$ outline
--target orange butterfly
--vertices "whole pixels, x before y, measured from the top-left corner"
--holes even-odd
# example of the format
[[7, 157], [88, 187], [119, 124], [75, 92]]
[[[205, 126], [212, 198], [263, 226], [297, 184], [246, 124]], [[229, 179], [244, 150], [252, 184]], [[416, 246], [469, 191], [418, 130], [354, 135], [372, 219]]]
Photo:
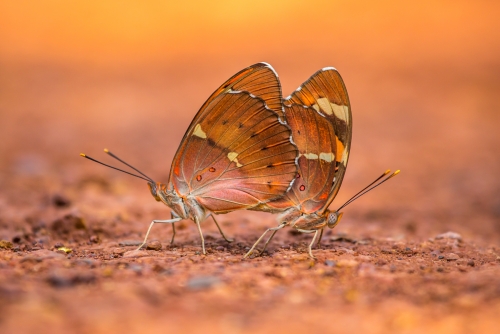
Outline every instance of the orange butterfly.
[[347, 166], [351, 146], [352, 128], [352, 118], [351, 107], [346, 89], [343, 81], [338, 71], [330, 66], [315, 73], [292, 94], [283, 101], [286, 122], [291, 127], [293, 140], [299, 151], [299, 157], [298, 161], [299, 169], [294, 182], [292, 186], [283, 197], [261, 204], [257, 207], [250, 209], [276, 213], [282, 213], [279, 219], [281, 222], [277, 227], [266, 230], [245, 256], [249, 256], [267, 232], [274, 231], [261, 252], [262, 253], [277, 231], [286, 226], [290, 226], [303, 233], [315, 233], [313, 239], [308, 248], [309, 256], [313, 258], [312, 247], [320, 231], [320, 240], [325, 227], [334, 228], [343, 216], [341, 209], [370, 190], [398, 174], [399, 170], [371, 188], [370, 187], [391, 171], [387, 171], [380, 177], [353, 197], [337, 210], [331, 212], [328, 208], [339, 191]]
[[[290, 127], [284, 123], [281, 87], [276, 73], [272, 67], [265, 63], [258, 63], [242, 70], [229, 79], [212, 94], [197, 113], [186, 132], [172, 162], [168, 183], [158, 183], [105, 149], [108, 154], [130, 167], [142, 175], [127, 173], [146, 180], [154, 198], [170, 207], [173, 213], [170, 220], [154, 220], [150, 225], [141, 248], [146, 242], [152, 226], [156, 223], [170, 223], [173, 227], [172, 243], [175, 235], [175, 223], [183, 219], [193, 220], [197, 225], [202, 243], [203, 254], [206, 253], [200, 223], [211, 216], [223, 237], [227, 240], [215, 219], [214, 214], [226, 213], [238, 209], [250, 209], [279, 198], [289, 189], [297, 173], [297, 147], [292, 143]], [[102, 163], [81, 153], [81, 155], [91, 160]], [[115, 167], [107, 166], [125, 172]]]

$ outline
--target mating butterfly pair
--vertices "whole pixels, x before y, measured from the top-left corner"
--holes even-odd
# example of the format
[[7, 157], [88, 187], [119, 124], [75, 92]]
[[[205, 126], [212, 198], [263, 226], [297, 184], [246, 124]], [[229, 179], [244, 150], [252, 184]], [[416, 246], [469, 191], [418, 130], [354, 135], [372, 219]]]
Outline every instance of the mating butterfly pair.
[[[213, 219], [223, 237], [228, 241], [213, 215], [241, 209], [257, 210], [275, 213], [282, 213], [278, 227], [267, 230], [244, 257], [249, 255], [268, 231], [274, 231], [266, 243], [265, 248], [277, 230], [289, 225], [304, 233], [315, 233], [309, 248], [309, 255], [313, 257], [311, 250], [319, 232], [327, 227], [333, 228], [340, 220], [342, 213], [327, 210], [340, 187], [348, 162], [352, 130], [352, 119], [348, 95], [341, 77], [333, 67], [325, 68], [317, 72], [286, 99], [282, 99], [281, 88], [277, 74], [269, 64], [257, 63], [239, 72], [229, 79], [208, 98], [194, 118], [184, 136], [173, 160], [168, 183], [158, 183], [106, 150], [111, 156], [137, 171], [141, 176], [130, 173], [147, 181], [153, 197], [171, 208], [173, 216], [168, 220], [154, 220], [149, 227], [143, 243], [139, 249], [146, 243], [150, 230], [155, 223], [170, 223], [173, 227], [172, 243], [175, 236], [175, 223], [183, 219], [192, 219], [197, 226], [202, 242], [203, 253], [206, 253], [200, 223], [209, 217]], [[372, 184], [356, 195], [343, 206], [365, 193], [368, 188], [388, 173], [386, 172]], [[382, 182], [397, 174], [398, 170]], [[83, 154], [87, 158], [97, 161]]]

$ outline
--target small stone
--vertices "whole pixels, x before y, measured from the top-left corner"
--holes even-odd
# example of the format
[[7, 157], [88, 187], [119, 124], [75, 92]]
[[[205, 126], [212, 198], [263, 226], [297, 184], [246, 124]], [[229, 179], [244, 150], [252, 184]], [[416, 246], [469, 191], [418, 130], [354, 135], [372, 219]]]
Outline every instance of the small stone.
[[325, 265], [329, 267], [334, 267], [336, 264], [336, 262], [332, 260], [325, 260]]
[[221, 283], [220, 279], [218, 277], [210, 276], [197, 276], [199, 277], [194, 277], [187, 281], [186, 286], [188, 289], [195, 290], [200, 290], [210, 288]]
[[468, 266], [474, 267], [475, 266], [475, 262], [473, 260], [469, 260], [467, 263]]
[[11, 249], [13, 247], [13, 243], [9, 241], [5, 240], [0, 240], [0, 248], [5, 249]]
[[454, 261], [460, 259], [459, 255], [458, 255], [454, 253], [447, 253], [445, 256], [446, 260], [450, 261]]
[[62, 251], [63, 253], [68, 254], [72, 252], [72, 249], [70, 248], [64, 247], [60, 247], [56, 249], [59, 251]]
[[127, 269], [128, 269], [135, 272], [135, 273], [140, 274], [142, 273], [143, 267], [143, 266], [136, 264], [132, 264], [130, 265], [129, 265]]
[[59, 248], [64, 247], [64, 244], [60, 242], [56, 242], [58, 243], [54, 244], [54, 248], [58, 249]]
[[89, 239], [90, 242], [93, 243], [98, 243], [100, 241], [98, 236], [94, 235], [92, 235]]
[[71, 202], [68, 198], [63, 195], [59, 194], [55, 194], [52, 198], [52, 202], [54, 206], [59, 207], [68, 207], [71, 203]]
[[69, 286], [75, 285], [73, 281], [70, 277], [62, 275], [56, 274], [50, 274], [46, 279], [47, 283], [48, 283], [52, 286], [58, 288], [71, 287]]
[[142, 244], [142, 242], [140, 241], [128, 240], [123, 241], [119, 242], [119, 246], [138, 246]]
[[162, 249], [162, 245], [159, 241], [155, 240], [148, 242], [146, 246], [146, 249], [150, 250], [154, 250], [158, 251]]
[[127, 251], [123, 248], [114, 248], [112, 252], [114, 253], [112, 254], [118, 255], [122, 255]]
[[224, 251], [225, 249], [226, 248], [222, 246], [218, 246], [217, 248], [216, 246], [216, 250], [220, 251]]
[[443, 255], [439, 255], [438, 258], [439, 259], [444, 259], [444, 256]]
[[455, 239], [460, 240], [462, 239], [461, 235], [455, 232], [454, 232], [448, 231], [450, 232], [443, 233], [436, 236], [435, 239]]

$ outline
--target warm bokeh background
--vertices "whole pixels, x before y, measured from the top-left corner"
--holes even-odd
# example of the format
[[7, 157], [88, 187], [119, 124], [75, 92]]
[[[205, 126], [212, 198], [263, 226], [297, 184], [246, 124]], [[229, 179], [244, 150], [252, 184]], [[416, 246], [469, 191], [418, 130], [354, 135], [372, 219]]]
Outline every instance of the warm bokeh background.
[[[400, 176], [349, 207], [337, 231], [364, 235], [421, 240], [451, 230], [484, 247], [498, 244], [500, 233], [500, 149], [500, 22], [500, 2], [492, 1], [226, 1], [47, 1], [0, 1], [0, 209], [18, 205], [20, 209], [3, 214], [2, 221], [22, 221], [35, 198], [58, 192], [67, 194], [79, 210], [92, 213], [91, 206], [79, 206], [78, 197], [92, 195], [93, 187], [83, 187], [97, 177], [109, 178], [116, 200], [113, 212], [126, 211], [129, 204], [136, 202], [166, 217], [168, 210], [156, 206], [142, 182], [80, 159], [80, 151], [110, 162], [101, 151], [105, 146], [158, 180], [166, 181], [172, 158], [185, 130], [201, 104], [218, 85], [242, 68], [259, 61], [269, 62], [279, 73], [285, 96], [321, 67], [334, 66], [340, 71], [348, 89], [353, 109], [354, 135], [348, 171], [337, 205], [388, 168], [403, 170]], [[251, 233], [256, 235], [274, 219], [261, 214], [263, 220]], [[237, 221], [242, 213], [234, 213], [220, 219]], [[145, 228], [147, 223], [138, 221], [138, 228]]]

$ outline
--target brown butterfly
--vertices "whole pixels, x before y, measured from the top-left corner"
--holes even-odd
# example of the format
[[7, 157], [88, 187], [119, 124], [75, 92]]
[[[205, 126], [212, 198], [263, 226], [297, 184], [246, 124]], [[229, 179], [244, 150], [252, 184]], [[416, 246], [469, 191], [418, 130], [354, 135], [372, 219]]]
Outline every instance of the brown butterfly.
[[329, 211], [328, 207], [336, 196], [340, 188], [347, 166], [351, 144], [352, 130], [352, 119], [351, 108], [346, 88], [340, 74], [333, 67], [327, 67], [315, 73], [292, 94], [283, 101], [286, 120], [292, 131], [292, 137], [299, 150], [299, 169], [294, 183], [284, 196], [273, 201], [263, 203], [252, 209], [276, 213], [282, 213], [279, 219], [281, 222], [277, 227], [268, 229], [257, 241], [245, 256], [249, 256], [267, 232], [274, 231], [261, 252], [261, 255], [277, 231], [286, 226], [290, 226], [303, 233], [315, 233], [312, 241], [308, 249], [310, 257], [314, 258], [312, 251], [312, 246], [321, 230], [320, 240], [325, 227], [334, 228], [340, 220], [343, 214], [340, 210], [355, 199], [399, 173], [399, 170], [370, 189], [367, 189], [386, 175], [391, 171], [387, 171], [380, 177], [353, 197], [337, 210]]
[[[242, 70], [228, 80], [214, 92], [202, 106], [188, 128], [174, 157], [168, 183], [157, 183], [107, 150], [108, 154], [130, 167], [142, 175], [127, 173], [146, 180], [154, 198], [170, 207], [173, 213], [170, 220], [154, 220], [150, 225], [143, 243], [138, 249], [146, 243], [150, 230], [155, 223], [170, 223], [173, 227], [172, 243], [175, 235], [175, 223], [183, 219], [193, 220], [197, 225], [202, 243], [203, 254], [206, 253], [200, 223], [211, 216], [223, 237], [227, 240], [213, 215], [241, 209], [250, 209], [281, 197], [291, 186], [297, 173], [297, 147], [292, 143], [290, 127], [284, 123], [281, 87], [276, 73], [272, 67], [265, 63], [258, 63]], [[83, 154], [86, 158], [102, 163]], [[117, 168], [107, 165], [106, 166], [123, 171]]]

